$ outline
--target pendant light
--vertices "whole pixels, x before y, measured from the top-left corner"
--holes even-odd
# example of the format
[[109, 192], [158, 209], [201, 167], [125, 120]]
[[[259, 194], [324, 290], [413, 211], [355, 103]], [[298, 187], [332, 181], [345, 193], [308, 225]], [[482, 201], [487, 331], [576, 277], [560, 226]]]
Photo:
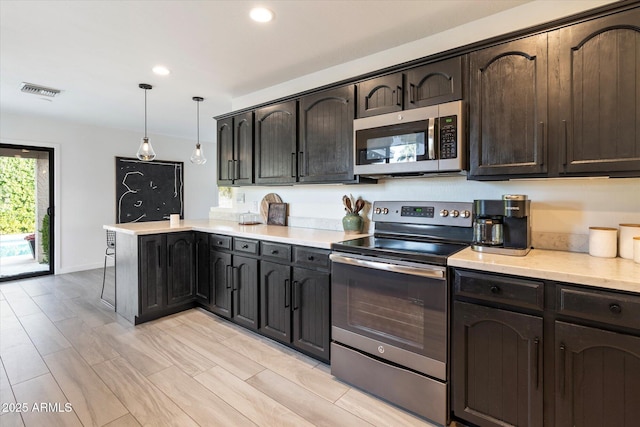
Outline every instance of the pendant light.
[[207, 160], [204, 156], [199, 139], [199, 103], [203, 101], [203, 97], [192, 97], [193, 101], [196, 101], [197, 109], [197, 142], [195, 147], [190, 158], [191, 162], [197, 165], [205, 164]]
[[144, 161], [152, 161], [156, 156], [155, 152], [152, 147], [147, 136], [147, 91], [152, 89], [152, 85], [144, 83], [140, 83], [138, 88], [144, 89], [145, 93], [145, 98], [144, 127], [144, 136], [142, 139], [142, 141], [137, 153], [137, 159]]

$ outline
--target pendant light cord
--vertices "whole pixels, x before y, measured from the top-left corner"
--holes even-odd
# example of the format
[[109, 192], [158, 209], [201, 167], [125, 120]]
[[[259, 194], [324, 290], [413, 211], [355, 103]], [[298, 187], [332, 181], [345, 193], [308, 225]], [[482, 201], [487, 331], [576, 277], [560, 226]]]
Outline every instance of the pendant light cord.
[[144, 126], [144, 137], [147, 138], [147, 89], [145, 89], [144, 92], [144, 100], [145, 100], [144, 104], [144, 108], [145, 114], [144, 112], [145, 117]]
[[199, 140], [199, 106], [200, 102], [196, 102], [197, 106], [197, 143], [198, 147], [200, 145]]

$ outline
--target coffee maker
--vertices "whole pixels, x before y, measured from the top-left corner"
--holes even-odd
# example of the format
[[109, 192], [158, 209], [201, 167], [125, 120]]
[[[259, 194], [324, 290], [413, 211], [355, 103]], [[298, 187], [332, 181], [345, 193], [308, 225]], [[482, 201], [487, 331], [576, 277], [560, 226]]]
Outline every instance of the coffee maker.
[[531, 248], [530, 211], [530, 202], [525, 195], [503, 195], [501, 200], [474, 200], [473, 226], [474, 238], [472, 249], [479, 252], [495, 253], [506, 255], [523, 256], [527, 254]]

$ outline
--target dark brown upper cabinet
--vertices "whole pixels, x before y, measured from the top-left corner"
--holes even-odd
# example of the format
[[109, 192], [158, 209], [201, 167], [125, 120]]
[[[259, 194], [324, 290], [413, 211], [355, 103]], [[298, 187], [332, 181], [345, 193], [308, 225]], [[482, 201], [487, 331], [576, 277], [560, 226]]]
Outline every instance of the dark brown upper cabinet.
[[551, 92], [554, 96], [552, 104], [558, 110], [552, 115], [557, 118], [558, 152], [559, 174], [611, 174], [633, 172], [637, 175], [640, 171], [640, 7], [627, 11], [563, 28], [550, 34], [550, 58], [557, 58], [557, 63], [552, 64], [552, 69], [557, 67], [559, 78]]
[[353, 121], [355, 113], [354, 92], [354, 86], [350, 85], [309, 95], [301, 98], [299, 102], [300, 111], [298, 165], [298, 182], [343, 182], [353, 180]]
[[297, 131], [297, 102], [295, 100], [268, 106], [255, 110], [255, 184], [280, 184], [295, 183], [297, 178], [297, 143], [296, 139]]
[[447, 102], [454, 101], [462, 99], [462, 81], [463, 59], [462, 55], [446, 60], [437, 62], [411, 69], [405, 72], [406, 79], [405, 90], [405, 109], [417, 108]]
[[217, 126], [218, 156], [218, 175], [217, 180], [219, 185], [244, 185], [253, 184], [253, 112], [246, 112], [235, 116], [218, 121]]
[[469, 179], [495, 179], [507, 175], [539, 175], [547, 173], [547, 141], [548, 123], [547, 100], [547, 34], [540, 34], [476, 51], [470, 54], [470, 166]]
[[358, 102], [357, 117], [359, 118], [372, 116], [399, 111], [403, 110], [403, 73], [396, 73], [371, 79], [357, 84]]

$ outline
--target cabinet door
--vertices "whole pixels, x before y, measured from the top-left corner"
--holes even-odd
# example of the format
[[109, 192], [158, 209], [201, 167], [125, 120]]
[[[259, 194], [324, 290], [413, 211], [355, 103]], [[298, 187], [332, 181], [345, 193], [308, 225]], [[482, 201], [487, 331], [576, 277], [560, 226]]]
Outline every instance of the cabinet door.
[[518, 175], [531, 175], [542, 174], [547, 172], [547, 78], [547, 34], [540, 34], [473, 52], [470, 56], [470, 178], [480, 179], [484, 177]]
[[233, 118], [227, 118], [217, 121], [217, 143], [218, 147], [217, 158], [217, 181], [219, 185], [231, 185], [233, 181]]
[[193, 300], [195, 295], [194, 254], [194, 235], [190, 232], [184, 233], [169, 233], [167, 236], [167, 304], [170, 306], [185, 303]]
[[409, 109], [438, 104], [462, 99], [462, 57], [457, 57], [442, 61], [411, 69], [406, 72], [405, 101], [405, 108]]
[[233, 281], [233, 294], [232, 298], [233, 304], [233, 311], [232, 320], [241, 325], [251, 329], [258, 330], [258, 260], [256, 259], [234, 255], [233, 258]]
[[328, 273], [320, 272], [294, 267], [293, 272], [292, 292], [293, 318], [293, 345], [325, 361], [329, 361], [330, 335], [330, 277]]
[[354, 95], [354, 86], [350, 85], [303, 97], [300, 101], [300, 127], [298, 161], [299, 166], [298, 171], [300, 182], [337, 182], [353, 180], [353, 121], [355, 112]]
[[454, 302], [452, 347], [453, 409], [456, 416], [480, 426], [543, 426], [542, 342], [543, 324], [542, 318], [473, 304]]
[[139, 237], [139, 295], [140, 314], [145, 314], [166, 308], [166, 236], [162, 234], [155, 235], [147, 235]]
[[195, 296], [198, 302], [208, 307], [211, 302], [211, 282], [209, 272], [209, 233], [196, 232], [194, 245], [195, 253], [194, 255], [195, 259]]
[[260, 261], [260, 330], [263, 334], [273, 338], [287, 343], [291, 343], [291, 327], [292, 323], [291, 306], [291, 269], [288, 265], [284, 265], [266, 261]]
[[232, 289], [231, 282], [232, 276], [231, 272], [232, 264], [232, 258], [231, 253], [221, 252], [211, 248], [209, 260], [210, 264], [210, 271], [212, 295], [210, 307], [211, 311], [229, 319], [232, 315], [232, 308], [231, 301]]
[[552, 55], [559, 58], [560, 98], [558, 140], [565, 143], [559, 154], [560, 170], [567, 173], [630, 172], [640, 172], [640, 8], [635, 9], [564, 28], [551, 35], [559, 37], [557, 45], [549, 45], [559, 50]]
[[556, 427], [573, 426], [579, 427], [588, 426], [636, 426], [640, 417], [640, 337], [616, 333], [557, 321], [555, 325], [556, 357]]
[[234, 184], [245, 185], [253, 183], [253, 152], [254, 148], [253, 141], [253, 112], [248, 112], [234, 117], [234, 151], [233, 170]]
[[296, 183], [297, 172], [296, 113], [296, 100], [283, 103], [269, 106], [256, 110], [255, 125], [255, 180], [256, 184]]
[[399, 111], [403, 109], [403, 73], [398, 73], [371, 79], [357, 84], [358, 100], [357, 118], [372, 116]]

